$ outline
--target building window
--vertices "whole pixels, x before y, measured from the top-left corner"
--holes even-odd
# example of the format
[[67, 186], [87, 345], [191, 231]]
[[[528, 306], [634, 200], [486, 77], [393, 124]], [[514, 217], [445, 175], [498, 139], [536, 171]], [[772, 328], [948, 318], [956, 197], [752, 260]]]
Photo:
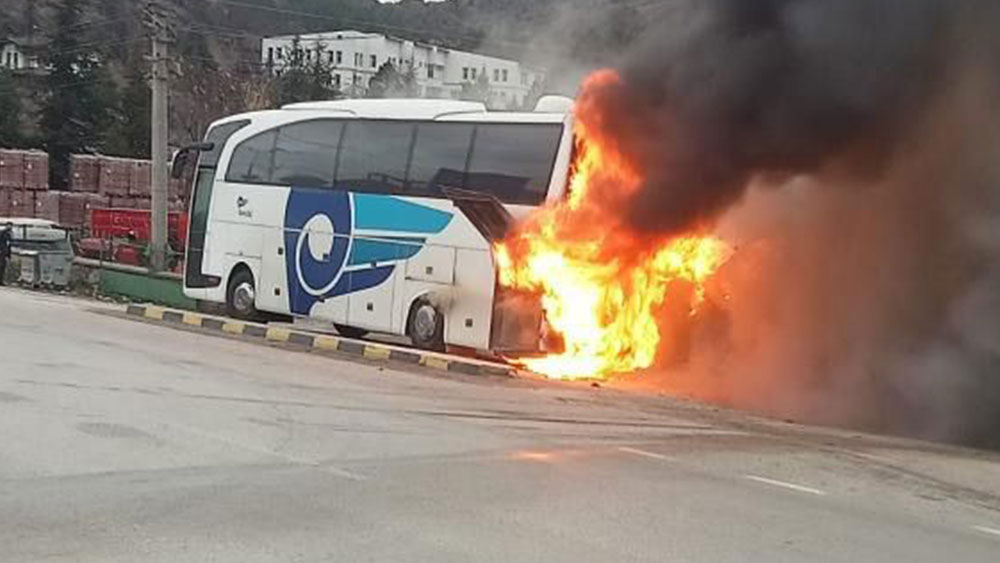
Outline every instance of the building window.
[[434, 79], [435, 77], [434, 68], [432, 65], [428, 65], [427, 68], [427, 78], [430, 79]]
[[504, 82], [508, 82], [509, 74], [508, 76], [508, 71], [507, 69], [503, 69], [502, 72], [502, 81]]
[[267, 59], [268, 63], [273, 63], [274, 57], [274, 48], [272, 47], [268, 47], [268, 51]]
[[335, 88], [340, 89], [341, 85], [341, 78], [340, 74], [335, 73], [333, 76], [333, 84]]
[[500, 80], [500, 70], [498, 69], [494, 69], [493, 74], [493, 78], [494, 82], [499, 82]]
[[469, 80], [470, 74], [470, 69], [467, 67], [463, 67], [462, 72], [463, 70], [463, 80]]
[[370, 66], [373, 68], [377, 68], [377, 55], [370, 55]]
[[335, 61], [338, 65], [342, 63], [343, 59], [343, 52], [338, 50], [337, 52], [336, 50], [336, 59]]

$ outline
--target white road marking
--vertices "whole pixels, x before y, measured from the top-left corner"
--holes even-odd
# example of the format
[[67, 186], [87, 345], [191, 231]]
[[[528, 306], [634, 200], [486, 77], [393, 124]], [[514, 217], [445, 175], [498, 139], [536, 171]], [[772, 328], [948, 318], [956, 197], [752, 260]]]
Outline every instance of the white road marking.
[[973, 529], [983, 533], [998, 536], [1000, 536], [1000, 529], [993, 528], [984, 526], [974, 526]]
[[773, 479], [752, 475], [745, 475], [745, 478], [754, 481], [801, 492], [822, 496], [828, 495], [825, 491], [810, 487]]
[[671, 459], [667, 457], [667, 456], [653, 452], [646, 451], [641, 449], [623, 446], [618, 448], [620, 451], [654, 459], [662, 460], [666, 460]]

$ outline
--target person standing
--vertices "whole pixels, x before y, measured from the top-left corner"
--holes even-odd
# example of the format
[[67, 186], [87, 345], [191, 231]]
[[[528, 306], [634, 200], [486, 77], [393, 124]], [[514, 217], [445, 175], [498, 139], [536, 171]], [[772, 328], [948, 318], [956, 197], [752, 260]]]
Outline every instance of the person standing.
[[7, 267], [7, 263], [10, 257], [13, 232], [13, 225], [11, 222], [7, 222], [3, 229], [0, 232], [0, 286], [5, 285], [5, 276]]

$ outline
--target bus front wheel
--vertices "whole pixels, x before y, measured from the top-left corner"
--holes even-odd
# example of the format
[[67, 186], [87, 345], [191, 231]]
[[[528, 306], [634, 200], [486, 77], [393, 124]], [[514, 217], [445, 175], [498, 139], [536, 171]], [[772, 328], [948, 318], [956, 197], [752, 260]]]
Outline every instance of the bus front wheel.
[[427, 300], [419, 300], [412, 306], [407, 323], [407, 334], [410, 338], [414, 346], [421, 349], [441, 352], [445, 351], [444, 334], [444, 315]]
[[255, 306], [256, 291], [253, 276], [246, 268], [240, 268], [232, 275], [227, 291], [227, 311], [230, 316], [242, 320], [253, 321], [258, 319], [260, 315]]

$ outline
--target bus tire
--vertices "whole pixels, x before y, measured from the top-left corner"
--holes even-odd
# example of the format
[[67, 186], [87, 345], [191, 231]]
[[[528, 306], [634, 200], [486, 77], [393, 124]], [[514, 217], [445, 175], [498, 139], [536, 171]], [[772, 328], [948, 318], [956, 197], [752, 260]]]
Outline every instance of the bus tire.
[[445, 352], [444, 333], [444, 316], [435, 306], [425, 299], [418, 299], [411, 307], [407, 323], [407, 334], [415, 347], [426, 350], [441, 352]]
[[226, 307], [228, 316], [238, 319], [248, 321], [254, 321], [260, 319], [260, 314], [255, 305], [256, 290], [252, 273], [245, 267], [238, 267], [231, 276], [227, 288]]
[[368, 335], [368, 331], [360, 328], [339, 324], [334, 324], [334, 327], [339, 335], [352, 339], [361, 339]]

